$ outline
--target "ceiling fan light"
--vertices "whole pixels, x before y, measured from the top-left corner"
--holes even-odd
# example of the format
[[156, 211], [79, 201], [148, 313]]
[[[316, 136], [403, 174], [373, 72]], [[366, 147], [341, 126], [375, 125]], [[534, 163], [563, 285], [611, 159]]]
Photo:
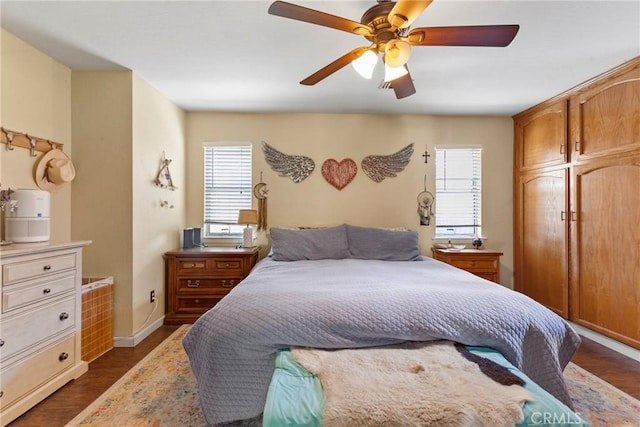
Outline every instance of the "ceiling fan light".
[[363, 77], [367, 79], [371, 79], [377, 62], [377, 54], [370, 50], [366, 50], [360, 57], [356, 59], [351, 63], [355, 70]]
[[405, 65], [408, 61], [410, 57], [411, 53], [411, 49], [409, 43], [402, 40], [390, 40], [390, 41], [386, 43], [385, 48], [385, 53], [384, 57], [385, 63], [393, 67], [399, 67]]
[[407, 68], [403, 65], [399, 67], [391, 67], [387, 64], [385, 62], [385, 75], [384, 80], [385, 82], [389, 82], [396, 79], [408, 74], [408, 72]]

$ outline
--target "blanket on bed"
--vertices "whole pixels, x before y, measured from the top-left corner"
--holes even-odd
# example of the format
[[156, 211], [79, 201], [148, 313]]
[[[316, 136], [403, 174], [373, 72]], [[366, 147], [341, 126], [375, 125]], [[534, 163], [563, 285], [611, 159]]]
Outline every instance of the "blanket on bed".
[[422, 261], [380, 261], [355, 259], [279, 262], [268, 259], [262, 260], [247, 278], [193, 325], [183, 342], [197, 381], [201, 409], [210, 425], [258, 416], [262, 411], [272, 374], [277, 350], [294, 346], [318, 348], [355, 348], [394, 344], [409, 341], [429, 341], [441, 339], [494, 348], [537, 383], [570, 407], [571, 404], [561, 373], [579, 345], [580, 338], [565, 321], [530, 298], [440, 262], [426, 258]]
[[[484, 374], [476, 363], [467, 360], [451, 342], [439, 340], [431, 342], [413, 342], [389, 346], [361, 349], [324, 350], [295, 348], [291, 350], [292, 356], [307, 370], [320, 378], [326, 399], [322, 425], [326, 427], [347, 425], [368, 426], [476, 426], [511, 427], [524, 420], [522, 408], [525, 402], [533, 399], [525, 389], [518, 385], [501, 385]], [[488, 363], [493, 363], [486, 359], [476, 356]]]

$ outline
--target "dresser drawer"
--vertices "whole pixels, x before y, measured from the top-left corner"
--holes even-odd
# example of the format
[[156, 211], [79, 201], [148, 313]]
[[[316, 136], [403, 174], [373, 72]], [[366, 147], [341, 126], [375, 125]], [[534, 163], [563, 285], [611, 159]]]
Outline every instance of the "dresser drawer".
[[76, 278], [75, 271], [69, 273], [53, 277], [49, 280], [37, 280], [23, 286], [4, 286], [2, 294], [3, 298], [2, 305], [2, 312], [5, 313], [28, 304], [57, 296], [66, 292], [74, 291], [76, 283]]
[[5, 342], [0, 349], [0, 361], [4, 361], [18, 353], [66, 330], [74, 330], [76, 319], [75, 310], [76, 300], [74, 295], [59, 301], [31, 310], [25, 311], [15, 316], [3, 318], [0, 330], [2, 334], [1, 339]]
[[75, 362], [75, 334], [70, 336], [15, 364], [1, 371], [0, 380], [2, 395], [0, 399], [0, 408], [4, 409], [9, 406], [15, 401], [34, 389], [52, 378], [61, 372], [73, 366]]
[[243, 262], [242, 258], [206, 258], [198, 259], [194, 258], [192, 259], [181, 259], [177, 261], [178, 265], [177, 272], [178, 275], [186, 275], [190, 276], [197, 275], [206, 275], [243, 276]]
[[178, 292], [188, 292], [200, 290], [213, 291], [219, 290], [222, 293], [226, 293], [236, 285], [241, 282], [242, 278], [207, 279], [191, 278], [190, 279], [180, 278], [178, 284]]
[[451, 259], [450, 264], [456, 267], [469, 271], [494, 271], [497, 267], [497, 263], [495, 260], [485, 259]]
[[3, 278], [3, 283], [5, 286], [14, 282], [27, 279], [35, 278], [46, 274], [50, 274], [71, 269], [75, 269], [76, 265], [76, 254], [63, 254], [63, 255], [41, 258], [33, 260], [13, 263], [4, 265], [2, 270]]
[[201, 297], [177, 297], [177, 306], [176, 313], [203, 313], [212, 307], [222, 299], [225, 295], [208, 295]]

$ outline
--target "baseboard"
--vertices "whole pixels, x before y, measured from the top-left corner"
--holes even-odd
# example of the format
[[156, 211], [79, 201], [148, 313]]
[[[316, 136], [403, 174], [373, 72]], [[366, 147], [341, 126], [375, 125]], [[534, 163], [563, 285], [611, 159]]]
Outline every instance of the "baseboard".
[[640, 362], [640, 350], [634, 348], [625, 344], [610, 338], [584, 327], [571, 322], [569, 322], [574, 329], [581, 335], [628, 357], [636, 361]]
[[114, 337], [113, 342], [115, 347], [134, 347], [141, 342], [148, 336], [163, 325], [164, 321], [164, 315], [158, 319], [145, 328], [139, 331], [130, 337]]

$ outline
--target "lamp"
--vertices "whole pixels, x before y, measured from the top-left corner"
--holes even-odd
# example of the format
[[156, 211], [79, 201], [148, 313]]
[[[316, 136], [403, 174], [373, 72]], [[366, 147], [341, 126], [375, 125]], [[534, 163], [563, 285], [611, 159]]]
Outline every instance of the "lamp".
[[253, 247], [253, 230], [250, 225], [258, 224], [258, 214], [257, 210], [247, 210], [241, 209], [239, 211], [237, 224], [246, 224], [247, 226], [243, 231], [243, 247]]
[[363, 77], [367, 79], [371, 79], [376, 65], [378, 56], [373, 50], [369, 49], [364, 52], [361, 56], [351, 62], [352, 65], [357, 72]]
[[400, 67], [405, 65], [408, 61], [411, 55], [411, 48], [408, 42], [401, 40], [395, 39], [387, 42], [385, 48], [384, 62], [391, 67]]
[[391, 67], [387, 64], [385, 62], [385, 75], [384, 80], [385, 82], [389, 82], [396, 79], [408, 74], [408, 70], [407, 69], [404, 65], [397, 67]]

